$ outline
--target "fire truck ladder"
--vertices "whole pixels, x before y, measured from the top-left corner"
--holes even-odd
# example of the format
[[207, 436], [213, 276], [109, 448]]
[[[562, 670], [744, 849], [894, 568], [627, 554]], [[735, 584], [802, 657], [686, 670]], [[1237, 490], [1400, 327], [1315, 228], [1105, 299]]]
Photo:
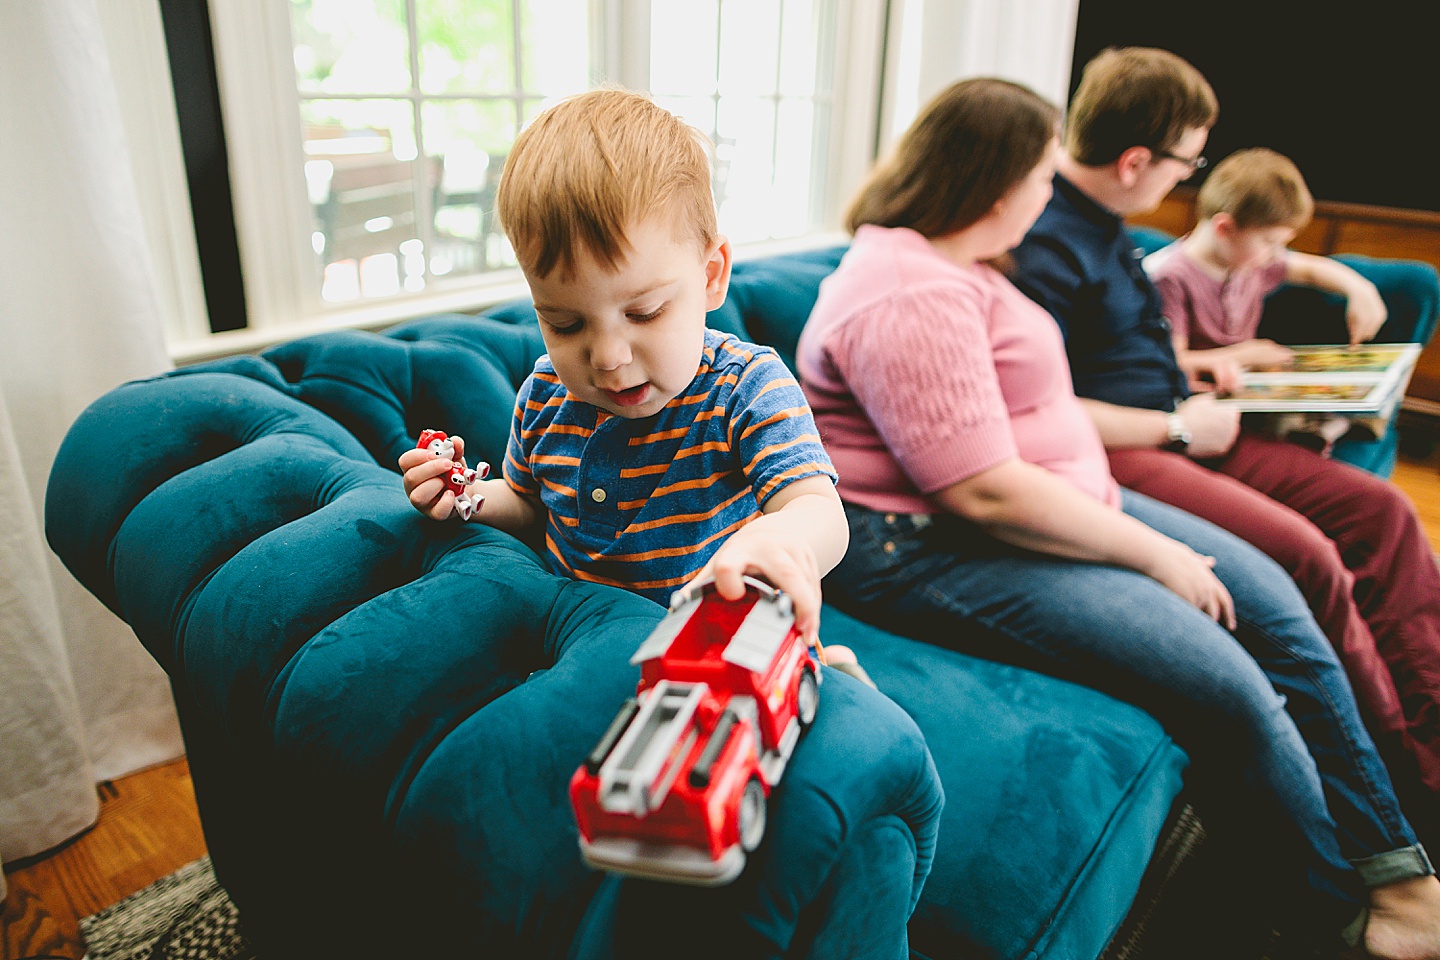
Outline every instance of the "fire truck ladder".
[[605, 811], [643, 817], [663, 803], [685, 757], [694, 746], [697, 734], [691, 720], [708, 687], [703, 683], [682, 683], [662, 679], [651, 690], [624, 734], [599, 769], [599, 803]]

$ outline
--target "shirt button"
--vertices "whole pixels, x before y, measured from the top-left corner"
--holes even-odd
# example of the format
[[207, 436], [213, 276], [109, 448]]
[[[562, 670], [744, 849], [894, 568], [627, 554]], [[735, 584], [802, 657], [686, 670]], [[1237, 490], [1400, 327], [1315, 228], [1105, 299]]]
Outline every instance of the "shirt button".
[[885, 516], [885, 522], [889, 525], [894, 525], [897, 516], [893, 513], [887, 513]]
[[883, 548], [886, 553], [893, 553], [896, 548], [894, 542], [884, 542]]
[[594, 502], [599, 503], [603, 503], [607, 497], [606, 491], [602, 488], [597, 487], [592, 490], [591, 497]]

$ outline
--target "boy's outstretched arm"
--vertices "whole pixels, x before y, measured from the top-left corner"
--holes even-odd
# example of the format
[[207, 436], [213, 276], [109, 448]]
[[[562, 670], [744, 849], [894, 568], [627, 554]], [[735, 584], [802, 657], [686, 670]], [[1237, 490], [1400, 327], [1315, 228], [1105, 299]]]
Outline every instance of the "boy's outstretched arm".
[[[445, 478], [455, 463], [426, 450], [417, 448], [406, 451], [399, 459], [403, 485], [408, 498], [416, 509], [435, 520], [447, 520], [455, 510], [455, 495], [446, 487]], [[501, 479], [475, 481], [468, 486], [466, 492], [474, 499], [483, 501], [472, 519], [505, 532], [517, 533], [534, 523], [539, 515], [539, 508], [531, 499], [518, 493]], [[463, 439], [453, 436], [456, 461], [464, 464]]]
[[1346, 320], [1352, 346], [1371, 340], [1378, 332], [1387, 317], [1387, 310], [1382, 297], [1373, 283], [1351, 268], [1331, 258], [1291, 251], [1286, 256], [1286, 280], [1291, 283], [1314, 287], [1347, 297]]
[[744, 595], [743, 575], [758, 576], [791, 596], [795, 607], [796, 625], [809, 643], [818, 636], [821, 600], [820, 579], [840, 561], [848, 545], [848, 525], [841, 502], [829, 476], [812, 476], [793, 482], [775, 494], [763, 506], [762, 516], [745, 525], [725, 542], [696, 577], [714, 576], [719, 594], [734, 600]]

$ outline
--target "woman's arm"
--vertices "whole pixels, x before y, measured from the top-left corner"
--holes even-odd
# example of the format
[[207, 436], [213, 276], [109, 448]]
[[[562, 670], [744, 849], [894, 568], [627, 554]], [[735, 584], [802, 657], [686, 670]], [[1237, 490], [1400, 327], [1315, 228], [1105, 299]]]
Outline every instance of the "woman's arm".
[[947, 510], [969, 520], [999, 540], [1028, 550], [1069, 559], [1124, 567], [1151, 577], [1230, 629], [1235, 626], [1233, 600], [1212, 571], [1213, 559], [1201, 556], [1186, 545], [1161, 534], [1137, 520], [1102, 503], [1046, 469], [1012, 458], [938, 492], [934, 497]]
[[1286, 255], [1286, 280], [1291, 283], [1308, 286], [1344, 296], [1347, 300], [1346, 319], [1352, 346], [1373, 339], [1387, 317], [1387, 310], [1382, 297], [1373, 283], [1351, 268], [1331, 258], [1289, 251]]

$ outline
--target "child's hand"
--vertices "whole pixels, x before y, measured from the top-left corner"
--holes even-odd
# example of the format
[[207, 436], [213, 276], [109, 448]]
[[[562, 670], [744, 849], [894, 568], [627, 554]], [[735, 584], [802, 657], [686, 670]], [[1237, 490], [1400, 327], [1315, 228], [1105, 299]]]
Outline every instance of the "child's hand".
[[1290, 362], [1293, 356], [1293, 350], [1270, 339], [1260, 339], [1256, 338], [1245, 342], [1236, 346], [1237, 361], [1242, 367], [1257, 368], [1282, 367]]
[[809, 543], [768, 528], [763, 516], [743, 527], [726, 541], [694, 579], [714, 576], [717, 591], [728, 600], [744, 597], [745, 588], [742, 578], [747, 575], [762, 579], [790, 596], [794, 605], [796, 625], [807, 643], [813, 647], [818, 636], [821, 602], [820, 574], [817, 559]]
[[1387, 310], [1382, 298], [1374, 284], [1367, 281], [1348, 294], [1346, 321], [1349, 332], [1351, 346], [1370, 341], [1377, 334], [1387, 317]]
[[465, 466], [463, 440], [459, 437], [451, 437], [455, 450], [455, 462], [441, 457], [428, 450], [416, 448], [408, 450], [400, 456], [398, 464], [403, 474], [403, 485], [408, 498], [416, 509], [435, 520], [442, 521], [450, 517], [455, 508], [455, 495], [447, 487], [446, 476], [456, 463]]

